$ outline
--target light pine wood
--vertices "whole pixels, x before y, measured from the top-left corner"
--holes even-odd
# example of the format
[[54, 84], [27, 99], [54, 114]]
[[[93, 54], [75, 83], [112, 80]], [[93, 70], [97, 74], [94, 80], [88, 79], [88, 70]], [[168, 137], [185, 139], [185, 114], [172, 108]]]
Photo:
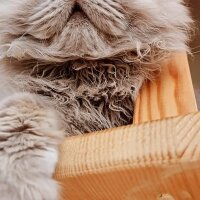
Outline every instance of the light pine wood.
[[133, 125], [82, 136], [67, 138], [61, 146], [61, 157], [55, 175], [56, 179], [60, 181], [63, 187], [62, 200], [157, 200], [199, 200], [200, 194], [200, 113], [194, 113], [186, 116], [151, 122], [135, 126]]
[[[191, 114], [186, 116], [181, 116], [197, 111], [194, 95], [186, 54], [180, 54], [175, 56], [169, 61], [164, 63], [163, 70], [156, 81], [147, 83], [143, 86], [136, 104], [135, 119], [135, 123], [140, 125], [132, 125], [103, 131], [86, 135], [67, 138], [60, 147], [60, 159], [55, 174], [55, 178], [61, 183], [62, 189], [61, 195], [63, 200], [200, 200], [200, 113]], [[167, 118], [172, 116], [179, 116], [175, 118]], [[142, 124], [144, 121], [149, 123]]]
[[150, 82], [146, 82], [140, 92], [140, 94], [137, 100], [135, 109], [134, 122], [135, 124], [142, 123], [154, 120], [165, 119], [163, 118], [189, 114], [187, 113], [192, 113], [197, 111], [197, 107], [190, 73], [189, 68], [188, 62], [186, 54], [177, 54], [172, 56], [172, 58], [168, 60], [163, 63], [162, 70], [159, 77], [154, 81]]

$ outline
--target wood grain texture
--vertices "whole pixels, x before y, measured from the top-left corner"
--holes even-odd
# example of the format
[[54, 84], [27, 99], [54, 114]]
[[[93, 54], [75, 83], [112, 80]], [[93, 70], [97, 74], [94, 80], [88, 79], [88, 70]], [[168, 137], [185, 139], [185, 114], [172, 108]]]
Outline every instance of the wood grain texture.
[[[61, 200], [168, 200], [199, 200], [200, 176], [200, 137], [200, 113], [191, 114], [186, 116], [165, 119], [163, 118], [182, 115], [194, 112], [197, 110], [186, 54], [180, 54], [174, 56], [170, 61], [166, 61], [159, 78], [154, 82], [150, 82], [145, 84], [142, 89], [136, 105], [135, 120], [136, 124], [148, 121], [153, 121], [144, 124], [116, 128], [86, 135], [67, 138], [60, 147], [60, 159], [55, 173], [55, 177], [62, 185]], [[154, 121], [153, 120], [164, 119], [160, 121]]]
[[172, 58], [168, 60], [163, 63], [162, 70], [158, 78], [154, 81], [145, 83], [141, 91], [136, 103], [134, 119], [135, 124], [146, 122], [154, 120], [164, 119], [164, 118], [177, 116], [195, 112], [197, 111], [197, 107], [190, 73], [188, 62], [186, 54], [177, 54], [172, 56]]
[[54, 177], [63, 185], [62, 200], [159, 200], [199, 200], [200, 176], [200, 112], [195, 114], [146, 123], [136, 126], [132, 125], [115, 129], [107, 130], [92, 134], [68, 138], [61, 144], [61, 157]]

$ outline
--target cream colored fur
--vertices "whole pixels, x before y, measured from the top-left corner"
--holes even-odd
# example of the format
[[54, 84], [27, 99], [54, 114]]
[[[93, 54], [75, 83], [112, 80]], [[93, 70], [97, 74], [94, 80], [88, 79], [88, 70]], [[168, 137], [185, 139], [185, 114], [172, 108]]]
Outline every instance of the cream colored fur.
[[58, 199], [59, 195], [58, 192], [59, 192], [57, 183], [51, 178], [54, 171], [55, 165], [58, 159], [58, 145], [62, 140], [64, 135], [61, 127], [62, 127], [58, 120], [58, 114], [45, 105], [41, 104], [42, 100], [37, 97], [36, 96], [24, 93], [20, 93], [6, 99], [1, 103], [0, 110], [0, 187], [0, 200], [53, 200]]
[[57, 148], [64, 135], [74, 135], [128, 124], [132, 122], [134, 101], [141, 85], [145, 79], [151, 79], [160, 68], [160, 62], [174, 52], [187, 50], [188, 35], [192, 21], [182, 0], [37, 0], [0, 0], [0, 75], [1, 80], [0, 93], [1, 102], [0, 107], [0, 188], [1, 200], [58, 200], [58, 185], [53, 181], [52, 176], [58, 155]]

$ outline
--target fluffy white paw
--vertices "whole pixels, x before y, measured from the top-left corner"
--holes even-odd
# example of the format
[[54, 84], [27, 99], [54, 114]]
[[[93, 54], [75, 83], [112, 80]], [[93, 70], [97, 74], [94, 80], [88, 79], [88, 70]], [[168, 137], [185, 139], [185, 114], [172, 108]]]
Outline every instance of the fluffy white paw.
[[43, 104], [39, 98], [34, 95], [26, 94], [19, 94], [9, 98], [0, 104], [0, 184], [0, 188], [1, 200], [58, 200], [58, 191], [59, 187], [52, 177], [58, 157], [58, 146], [64, 136], [57, 113]]

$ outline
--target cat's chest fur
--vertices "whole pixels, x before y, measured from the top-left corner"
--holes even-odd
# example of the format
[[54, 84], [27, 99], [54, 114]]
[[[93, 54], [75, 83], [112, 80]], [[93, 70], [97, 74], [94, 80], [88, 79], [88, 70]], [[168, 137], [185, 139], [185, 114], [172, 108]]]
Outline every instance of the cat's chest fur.
[[139, 87], [140, 87], [142, 80], [135, 72], [134, 65], [120, 60], [103, 60], [98, 62], [75, 61], [55, 67], [48, 66], [50, 67], [44, 69], [40, 68], [31, 69], [25, 73], [21, 73], [13, 78], [14, 84], [21, 90], [33, 93], [36, 93], [46, 98], [63, 114], [65, 123], [67, 124], [66, 131], [69, 134], [76, 134], [88, 132], [124, 125], [131, 123], [133, 115], [133, 102]]

